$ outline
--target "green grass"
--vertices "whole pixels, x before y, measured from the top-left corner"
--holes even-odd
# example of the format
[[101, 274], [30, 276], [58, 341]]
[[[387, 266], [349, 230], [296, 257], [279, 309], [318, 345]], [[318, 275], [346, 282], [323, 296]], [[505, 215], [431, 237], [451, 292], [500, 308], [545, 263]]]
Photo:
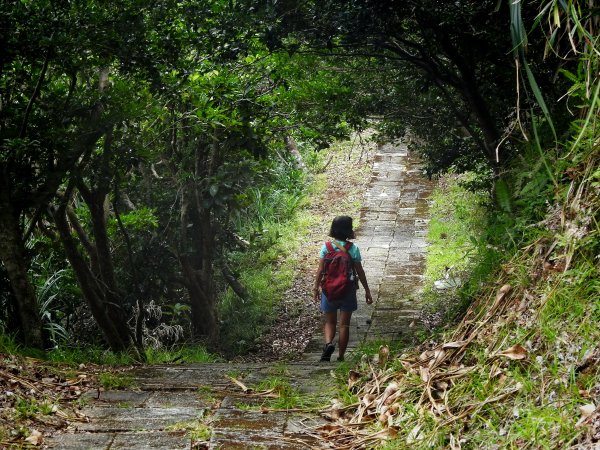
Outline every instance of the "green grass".
[[[59, 347], [47, 352], [39, 350], [26, 348], [17, 343], [14, 337], [0, 333], [0, 353], [30, 357], [51, 363], [45, 369], [61, 378], [71, 378], [77, 375], [77, 367], [81, 364], [95, 364], [109, 366], [122, 366], [140, 362], [133, 354], [125, 352], [116, 353], [100, 347], [90, 346], [84, 348], [78, 347]], [[194, 347], [183, 347], [175, 351], [155, 353], [149, 349], [149, 362], [154, 363], [171, 361], [175, 359], [187, 362], [210, 362], [215, 361], [217, 357], [208, 353], [204, 347], [196, 346]], [[101, 375], [108, 387], [119, 387], [120, 382], [114, 382], [116, 386], [111, 386], [111, 373], [107, 372]]]
[[205, 402], [212, 403], [216, 400], [214, 394], [213, 388], [211, 386], [207, 385], [201, 385], [197, 387], [197, 394], [196, 394], [199, 399]]
[[[76, 347], [60, 347], [44, 354], [41, 358], [55, 363], [61, 363], [75, 365], [85, 363], [89, 363], [112, 366], [122, 366], [140, 362], [136, 357], [128, 352], [116, 353], [99, 347], [89, 346], [84, 348]], [[150, 348], [146, 349], [147, 364], [174, 363], [203, 363], [216, 362], [220, 360], [219, 356], [211, 353], [204, 346], [198, 345], [182, 345], [166, 350], [158, 350]], [[23, 354], [20, 348], [13, 348], [13, 353]], [[3, 338], [8, 339], [0, 335], [0, 346]]]
[[280, 396], [275, 399], [269, 399], [265, 402], [270, 408], [277, 409], [291, 409], [306, 406], [307, 399], [298, 391], [294, 389], [286, 378], [276, 376], [272, 376], [260, 382], [256, 388], [257, 391], [265, 391], [272, 390]]
[[[291, 385], [288, 379], [289, 374], [286, 368], [286, 372], [279, 375], [271, 375], [252, 387], [253, 391], [258, 393], [263, 392], [269, 392], [269, 395], [262, 398], [259, 403], [247, 403], [241, 402], [236, 405], [239, 409], [246, 410], [276, 409], [277, 410], [282, 409], [286, 410], [291, 409], [309, 409], [318, 410], [325, 406], [330, 399], [318, 394], [310, 394], [302, 393]], [[271, 397], [275, 394], [278, 397]]]
[[179, 422], [176, 423], [167, 427], [167, 431], [180, 431], [182, 430], [187, 431], [192, 442], [192, 448], [195, 448], [195, 445], [200, 442], [208, 442], [212, 435], [212, 429], [207, 422], [209, 418], [200, 417], [196, 420], [191, 420]]
[[172, 350], [158, 350], [150, 348], [146, 349], [147, 362], [150, 364], [169, 363], [208, 363], [217, 362], [221, 360], [219, 356], [209, 352], [204, 346], [196, 345], [191, 345], [189, 346], [183, 346], [171, 349]]
[[105, 365], [125, 365], [140, 362], [133, 355], [125, 352], [121, 353], [115, 353], [109, 350], [99, 347], [89, 346], [84, 348], [74, 347], [60, 347], [47, 353], [46, 358], [49, 361], [59, 363], [74, 364], [91, 363]]
[[430, 280], [435, 280], [443, 277], [447, 269], [459, 276], [471, 269], [481, 249], [485, 245], [481, 240], [488, 227], [489, 195], [483, 191], [472, 191], [467, 189], [464, 184], [473, 176], [469, 174], [446, 176], [430, 197], [431, 205], [429, 212], [430, 216], [428, 235], [429, 243], [425, 276]]
[[[491, 243], [496, 236], [503, 234], [504, 227], [502, 223], [494, 221], [489, 215], [490, 207], [489, 194], [482, 190], [471, 190], [466, 187], [476, 175], [470, 174], [444, 176], [431, 196], [430, 219], [427, 241], [429, 245], [427, 254], [425, 275], [426, 279], [423, 298], [425, 309], [432, 317], [436, 317], [435, 326], [445, 324], [466, 308], [474, 294], [479, 291], [482, 282], [486, 281], [493, 273], [502, 257], [502, 250]], [[453, 287], [439, 291], [434, 286], [434, 281], [446, 281]]]
[[309, 228], [314, 225], [314, 218], [304, 213], [299, 213], [285, 223], [275, 223], [269, 224], [268, 232], [272, 239], [268, 248], [258, 247], [250, 252], [232, 254], [232, 266], [240, 269], [239, 279], [249, 292], [250, 300], [245, 302], [230, 289], [226, 290], [220, 300], [219, 315], [222, 321], [221, 338], [225, 353], [229, 355], [243, 353], [254, 345], [255, 341], [272, 321], [274, 308], [281, 299], [283, 294], [293, 283], [297, 260], [294, 256]]
[[135, 379], [130, 375], [121, 373], [109, 372], [103, 372], [98, 375], [98, 381], [101, 386], [106, 389], [124, 389], [131, 388], [135, 386]]
[[42, 401], [32, 398], [18, 398], [15, 403], [14, 409], [17, 419], [22, 419], [35, 418], [40, 415], [48, 415], [52, 414], [54, 405], [51, 403], [46, 401]]
[[18, 355], [40, 359], [46, 359], [47, 355], [45, 351], [39, 349], [35, 349], [26, 347], [19, 343], [14, 335], [0, 333], [0, 353], [8, 354], [13, 355]]
[[283, 377], [285, 376], [289, 376], [291, 372], [287, 364], [283, 361], [276, 361], [273, 366], [268, 369], [268, 373], [274, 376], [279, 376]]
[[21, 345], [17, 342], [15, 337], [11, 335], [4, 334], [0, 334], [0, 353], [11, 354], [18, 354], [22, 349]]
[[[531, 290], [529, 294], [544, 300], [533, 317], [528, 317], [529, 312], [513, 313], [513, 319], [499, 326], [495, 340], [503, 343], [501, 349], [519, 343], [530, 349], [530, 353], [525, 361], [506, 361], [501, 366], [507, 382], [521, 387], [513, 398], [484, 408], [470, 421], [470, 430], [467, 434], [470, 445], [474, 448], [484, 445], [501, 448], [566, 448], [586, 430], [574, 426], [580, 416], [579, 407], [592, 401], [585, 393], [598, 386], [600, 382], [600, 368], [592, 368], [590, 373], [577, 374], [574, 369], [584, 356], [595, 349], [600, 341], [600, 331], [597, 325], [600, 306], [600, 285], [597, 272], [591, 272], [585, 264], [578, 264], [571, 271], [556, 276], [552, 283], [544, 283], [537, 292]], [[450, 404], [467, 401], [481, 401], [497, 392], [502, 386], [488, 381], [490, 357], [476, 347], [469, 349], [466, 359], [470, 364], [481, 369], [459, 381], [453, 389]], [[435, 439], [440, 439], [440, 430], [429, 429]], [[513, 275], [518, 282], [519, 274], [515, 271]]]

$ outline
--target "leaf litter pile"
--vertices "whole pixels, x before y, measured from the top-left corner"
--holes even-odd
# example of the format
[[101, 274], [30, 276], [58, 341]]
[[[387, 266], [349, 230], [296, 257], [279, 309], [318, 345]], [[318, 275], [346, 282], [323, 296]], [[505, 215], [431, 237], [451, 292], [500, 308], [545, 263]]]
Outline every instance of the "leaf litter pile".
[[78, 400], [83, 393], [91, 388], [90, 375], [83, 371], [83, 365], [79, 370], [63, 369], [57, 366], [50, 366], [37, 359], [0, 354], [0, 448], [18, 448], [43, 445], [45, 436], [59, 429], [64, 429], [74, 422], [84, 422], [88, 420], [80, 411]]
[[[349, 373], [348, 388], [358, 399], [357, 403], [347, 406], [337, 401], [324, 413], [332, 422], [319, 428], [320, 435], [333, 444], [336, 449], [358, 449], [378, 445], [382, 440], [403, 438], [407, 446], [433, 446], [441, 444], [435, 441], [442, 432], [449, 448], [458, 449], [467, 441], [462, 435], [468, 434], [470, 421], [476, 416], [483, 418], [498, 404], [504, 402], [513, 404], [510, 400], [523, 390], [522, 383], [514, 379], [510, 374], [515, 364], [526, 366], [532, 357], [532, 343], [507, 345], [508, 336], [502, 339], [496, 338], [496, 329], [501, 322], [514, 320], [518, 296], [509, 294], [515, 291], [508, 285], [503, 285], [495, 297], [488, 299], [489, 308], [479, 308], [479, 315], [473, 307], [448, 342], [425, 345], [420, 354], [405, 354], [387, 362], [388, 347], [382, 347], [374, 358], [364, 358], [359, 367]], [[588, 428], [585, 438], [594, 444], [600, 441], [600, 382], [591, 391], [579, 391], [581, 398], [586, 398], [590, 401], [579, 408], [570, 408], [567, 413], [573, 415], [576, 428]], [[597, 371], [600, 351], [590, 353], [574, 367], [575, 372]], [[501, 436], [519, 414], [515, 411], [508, 416], [498, 432]], [[481, 384], [476, 392], [469, 385], [474, 378]], [[469, 354], [469, 349], [483, 355], [483, 362]], [[539, 383], [553, 383], [549, 380], [539, 379]], [[557, 400], [554, 407], [564, 407]]]
[[456, 328], [435, 342], [431, 341], [399, 356], [391, 357], [387, 346], [382, 346], [377, 356], [364, 355], [360, 364], [348, 374], [347, 389], [355, 396], [356, 402], [347, 406], [336, 400], [322, 413], [330, 422], [313, 430], [337, 449], [356, 449], [377, 447], [386, 441], [392, 441], [389, 448], [561, 448], [600, 449], [600, 293], [598, 257], [586, 272], [577, 266], [577, 259], [590, 261], [585, 242], [598, 240], [598, 228], [589, 217], [596, 215], [600, 188], [587, 191], [587, 202], [579, 189], [569, 190], [580, 194], [565, 208], [554, 208], [540, 226], [555, 233], [555, 239], [543, 237], [527, 247], [501, 270], [495, 285], [487, 288], [487, 293], [476, 299]]

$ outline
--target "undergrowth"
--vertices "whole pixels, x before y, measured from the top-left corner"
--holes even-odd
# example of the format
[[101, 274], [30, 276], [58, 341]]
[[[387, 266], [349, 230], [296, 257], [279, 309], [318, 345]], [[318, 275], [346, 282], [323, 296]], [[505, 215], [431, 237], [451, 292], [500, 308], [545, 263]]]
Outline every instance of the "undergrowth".
[[[383, 368], [370, 360], [358, 362], [350, 373], [345, 398], [354, 408], [352, 415], [345, 410], [345, 420], [364, 422], [364, 432], [351, 431], [358, 441], [386, 449], [409, 448], [536, 448], [593, 448], [600, 440], [600, 327], [600, 270], [597, 256], [600, 252], [599, 197], [597, 188], [583, 190], [576, 207], [571, 198], [565, 223], [561, 225], [560, 217], [564, 210], [548, 206], [546, 218], [520, 231], [526, 216], [515, 216], [515, 226], [507, 231], [524, 237], [518, 248], [508, 243], [505, 248], [506, 258], [493, 274], [494, 280], [480, 288], [459, 324], [414, 350], [395, 355]], [[600, 174], [596, 157], [585, 161], [595, 167], [585, 171], [592, 176], [578, 181], [588, 183]], [[565, 199], [577, 192], [574, 182], [563, 186], [557, 197]]]

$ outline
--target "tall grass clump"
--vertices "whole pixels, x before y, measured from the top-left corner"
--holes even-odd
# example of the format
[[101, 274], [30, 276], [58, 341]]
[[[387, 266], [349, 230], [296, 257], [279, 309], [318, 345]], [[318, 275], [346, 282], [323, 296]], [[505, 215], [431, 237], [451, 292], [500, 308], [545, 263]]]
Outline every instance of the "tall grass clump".
[[63, 346], [53, 349], [47, 353], [44, 359], [52, 362], [76, 365], [84, 363], [90, 363], [94, 364], [116, 366], [132, 364], [141, 362], [137, 356], [126, 352], [116, 353], [99, 346], [88, 345], [84, 347], [73, 347]]

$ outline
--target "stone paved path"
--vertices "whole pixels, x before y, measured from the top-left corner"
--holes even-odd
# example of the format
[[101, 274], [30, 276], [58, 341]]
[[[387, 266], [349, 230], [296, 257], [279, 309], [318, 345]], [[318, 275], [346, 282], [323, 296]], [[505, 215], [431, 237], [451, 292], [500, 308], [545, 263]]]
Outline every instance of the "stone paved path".
[[[381, 341], [403, 340], [413, 334], [412, 328], [417, 325], [419, 313], [418, 299], [425, 266], [426, 239], [428, 220], [428, 198], [433, 188], [433, 183], [422, 176], [420, 165], [404, 144], [386, 144], [376, 149], [371, 178], [365, 197], [355, 243], [359, 246], [363, 259], [363, 265], [375, 303], [369, 307], [364, 301], [364, 291], [358, 290], [359, 309], [353, 314], [350, 333], [349, 352], [363, 341]], [[305, 361], [318, 359], [323, 345], [321, 334], [317, 334], [310, 343], [304, 356]]]
[[[88, 396], [84, 412], [91, 422], [75, 424], [73, 429], [48, 441], [48, 448], [67, 449], [182, 449], [201, 448], [222, 449], [287, 449], [330, 448], [306, 431], [324, 421], [315, 414], [307, 411], [263, 411], [260, 407], [265, 397], [244, 392], [227, 377], [235, 377], [249, 387], [256, 387], [276, 378], [287, 379], [292, 386], [305, 395], [318, 394], [326, 398], [332, 394], [334, 387], [329, 377], [335, 363], [325, 364], [316, 363], [320, 355], [322, 339], [320, 329], [309, 345], [301, 361], [278, 364], [212, 364], [177, 366], [155, 366], [132, 370], [130, 374], [135, 378], [136, 389], [93, 393]], [[359, 310], [352, 316], [350, 352], [361, 342], [367, 340], [397, 340], [409, 337], [419, 315], [418, 296], [422, 280], [426, 247], [428, 197], [433, 185], [421, 176], [419, 166], [403, 144], [387, 144], [378, 148], [374, 161], [371, 181], [366, 194], [356, 241], [363, 255], [365, 269], [375, 302], [371, 307], [366, 305], [359, 290]], [[210, 441], [206, 446], [195, 446], [188, 429], [199, 423], [204, 423], [212, 429]]]

